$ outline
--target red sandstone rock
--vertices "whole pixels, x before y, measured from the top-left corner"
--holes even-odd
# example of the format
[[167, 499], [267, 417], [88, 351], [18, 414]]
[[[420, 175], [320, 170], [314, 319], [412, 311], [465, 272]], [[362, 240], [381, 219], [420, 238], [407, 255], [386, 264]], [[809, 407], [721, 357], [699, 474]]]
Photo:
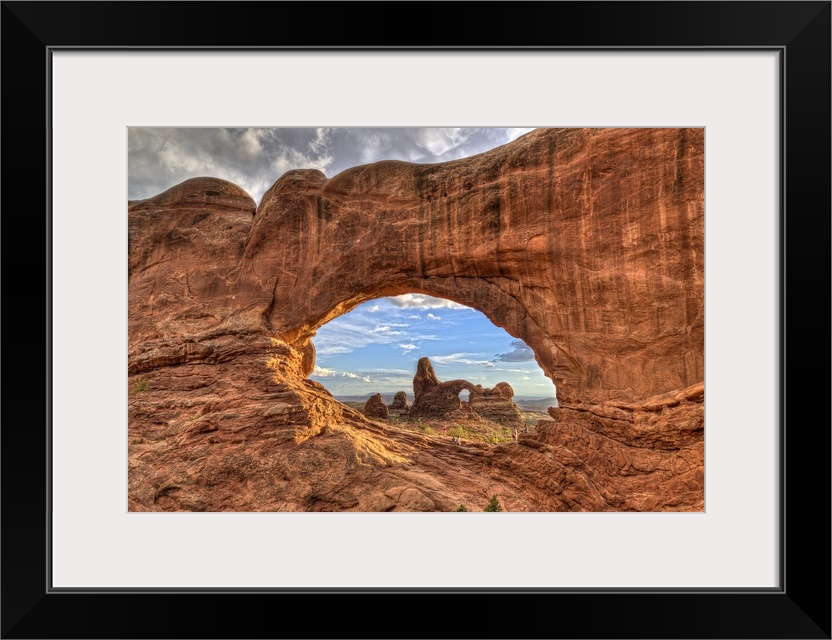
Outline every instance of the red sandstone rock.
[[405, 391], [398, 391], [395, 395], [390, 407], [389, 407], [391, 411], [396, 411], [402, 413], [407, 412], [411, 406]]
[[415, 405], [419, 400], [425, 393], [433, 391], [440, 384], [428, 357], [418, 359], [417, 366], [417, 370], [413, 380], [413, 385], [415, 397]]
[[240, 287], [248, 289], [247, 299], [261, 298], [276, 334], [292, 345], [304, 344], [323, 323], [365, 301], [381, 296], [420, 291], [472, 306], [531, 347], [543, 371], [555, 379], [559, 402], [620, 400], [632, 402], [694, 384], [703, 380], [704, 341], [704, 142], [703, 129], [539, 129], [501, 148], [469, 158], [429, 166], [390, 161], [349, 169], [331, 179], [311, 170], [288, 172], [268, 191], [259, 205], [240, 268]]
[[[411, 417], [447, 419], [460, 419], [481, 418], [495, 422], [512, 426], [521, 426], [524, 422], [522, 415], [512, 400], [514, 393], [510, 385], [504, 382], [498, 383], [493, 390], [462, 380], [440, 382], [436, 376], [429, 358], [421, 358], [417, 364], [417, 371], [413, 381], [415, 396], [415, 400], [408, 414]], [[469, 391], [468, 401], [463, 401], [459, 395], [464, 389]]]
[[[434, 165], [383, 162], [351, 169], [330, 180], [315, 170], [291, 171], [279, 179], [257, 207], [240, 188], [212, 177], [195, 179], [129, 206], [128, 390], [129, 398], [128, 506], [133, 511], [455, 510], [461, 503], [480, 511], [495, 492], [506, 510], [703, 510], [704, 501], [703, 446], [704, 276], [703, 129], [550, 129], [534, 131], [510, 144], [472, 158]], [[534, 349], [538, 363], [556, 382], [561, 407], [517, 443], [495, 447], [468, 443], [458, 446], [366, 420], [362, 414], [339, 403], [320, 385], [307, 379], [314, 367], [313, 333], [325, 322], [372, 298], [410, 292], [438, 295], [474, 307]], [[422, 379], [424, 390], [444, 385], [433, 377]]]
[[468, 401], [472, 411], [477, 415], [487, 420], [511, 426], [522, 426], [524, 422], [523, 416], [512, 400], [514, 393], [509, 383], [501, 382], [492, 389], [483, 388], [478, 384], [471, 392]]
[[420, 358], [417, 364], [417, 370], [413, 381], [415, 400], [408, 414], [411, 417], [437, 418], [444, 419], [463, 419], [475, 417], [473, 412], [468, 402], [463, 402], [458, 395], [464, 390], [473, 391], [474, 385], [464, 380], [455, 380], [444, 382], [439, 381], [428, 358]]
[[372, 419], [386, 420], [390, 414], [387, 406], [383, 401], [381, 395], [377, 393], [369, 398], [365, 404], [364, 409], [364, 415]]

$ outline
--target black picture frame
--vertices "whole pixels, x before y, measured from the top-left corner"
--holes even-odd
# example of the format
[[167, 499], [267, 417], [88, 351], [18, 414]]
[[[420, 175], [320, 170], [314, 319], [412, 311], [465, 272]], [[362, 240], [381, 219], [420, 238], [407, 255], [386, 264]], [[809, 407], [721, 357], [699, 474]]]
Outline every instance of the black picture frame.
[[[2, 638], [506, 637], [639, 638], [830, 638], [830, 457], [829, 368], [816, 366], [829, 360], [830, 310], [830, 2], [574, 2], [394, 3], [236, 2], [2, 2], [2, 242], [4, 321], [2, 472], [2, 611]], [[583, 590], [547, 592], [406, 590], [399, 592], [364, 590], [289, 592], [210, 590], [203, 592], [54, 592], [48, 578], [50, 389], [61, 382], [50, 378], [50, 289], [49, 110], [50, 51], [69, 47], [93, 50], [140, 48], [360, 48], [380, 51], [391, 48], [460, 48], [469, 50], [547, 48], [654, 50], [684, 48], [707, 50], [769, 49], [779, 51], [783, 84], [781, 97], [780, 340], [781, 507], [781, 585], [774, 590]], [[375, 28], [380, 13], [391, 28]], [[447, 33], [441, 24], [461, 25]], [[311, 606], [317, 616], [300, 615]]]

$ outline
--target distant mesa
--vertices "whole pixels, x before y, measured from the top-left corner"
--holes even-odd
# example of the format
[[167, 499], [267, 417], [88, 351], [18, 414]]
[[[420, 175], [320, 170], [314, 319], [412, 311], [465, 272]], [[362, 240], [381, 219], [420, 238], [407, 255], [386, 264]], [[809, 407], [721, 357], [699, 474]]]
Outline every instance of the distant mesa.
[[[411, 417], [450, 419], [480, 418], [512, 426], [524, 424], [522, 414], [512, 400], [514, 393], [510, 385], [504, 382], [499, 383], [491, 390], [462, 379], [443, 382], [438, 380], [428, 357], [420, 359], [417, 364], [417, 371], [413, 381], [415, 400], [408, 414]], [[460, 393], [464, 390], [469, 390], [469, 399], [466, 403], [460, 397]]]
[[381, 394], [376, 393], [367, 400], [364, 407], [364, 413], [368, 418], [385, 420], [389, 417], [389, 413], [387, 405], [383, 401]]

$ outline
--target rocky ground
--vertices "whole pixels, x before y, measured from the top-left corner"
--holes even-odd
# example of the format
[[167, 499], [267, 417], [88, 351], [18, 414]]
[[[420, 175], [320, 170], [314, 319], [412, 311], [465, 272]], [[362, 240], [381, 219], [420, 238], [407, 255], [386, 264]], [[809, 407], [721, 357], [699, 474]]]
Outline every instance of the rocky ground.
[[[464, 441], [479, 442], [489, 444], [505, 444], [513, 441], [512, 431], [513, 427], [501, 423], [483, 419], [455, 420], [448, 420], [428, 418], [411, 418], [406, 415], [401, 415], [391, 412], [386, 420], [388, 424], [429, 436], [450, 438], [459, 437]], [[536, 432], [536, 426], [539, 421], [548, 418], [548, 414], [536, 411], [519, 410], [530, 434]], [[363, 413], [365, 402], [347, 401], [343, 404]], [[522, 433], [522, 426], [517, 430]]]
[[[514, 443], [506, 427], [489, 421], [428, 420], [394, 416], [385, 421], [368, 420], [359, 409], [337, 401], [319, 384], [302, 378], [303, 354], [278, 341], [271, 341], [271, 356], [262, 367], [265, 376], [250, 375], [258, 369], [255, 358], [248, 364], [249, 375], [236, 374], [225, 380], [208, 379], [204, 373], [217, 365], [193, 363], [136, 373], [130, 379], [128, 471], [128, 503], [131, 511], [457, 511], [462, 504], [470, 511], [481, 511], [496, 494], [504, 511], [699, 511], [704, 507], [704, 394], [700, 385], [638, 405], [593, 405], [553, 408]], [[531, 421], [540, 416], [526, 413], [524, 419]], [[462, 436], [460, 443], [452, 441], [457, 432]], [[240, 352], [235, 361], [248, 361]]]

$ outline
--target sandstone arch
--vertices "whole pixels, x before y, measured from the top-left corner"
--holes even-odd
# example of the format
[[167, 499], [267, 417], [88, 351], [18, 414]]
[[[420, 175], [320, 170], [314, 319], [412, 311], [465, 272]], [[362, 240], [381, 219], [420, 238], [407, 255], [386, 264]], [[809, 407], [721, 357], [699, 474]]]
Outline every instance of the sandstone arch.
[[407, 293], [423, 293], [455, 301], [483, 312], [490, 320], [531, 347], [541, 368], [556, 384], [559, 401], [638, 401], [704, 380], [704, 141], [702, 129], [546, 129], [534, 131], [513, 143], [472, 158], [435, 165], [383, 162], [350, 169], [329, 180], [317, 170], [287, 172], [264, 196], [255, 214], [238, 271], [238, 287], [265, 300], [263, 313], [271, 332], [303, 349], [320, 325], [370, 299]]
[[[512, 476], [525, 478], [511, 508], [522, 510], [701, 510], [703, 506], [704, 218], [702, 129], [535, 130], [511, 144], [472, 158], [434, 166], [387, 162], [351, 169], [329, 180], [316, 171], [291, 171], [278, 180], [257, 206], [241, 188], [216, 178], [193, 178], [153, 198], [129, 203], [128, 371], [131, 377], [128, 428], [130, 434], [129, 509], [156, 510], [164, 503], [177, 510], [367, 510], [456, 508], [462, 496], [480, 490], [456, 485], [447, 494], [432, 489], [437, 483], [397, 473], [370, 473], [407, 460], [422, 460], [425, 468], [454, 480], [417, 435], [384, 432], [332, 398], [322, 386], [305, 378], [314, 366], [314, 331], [328, 320], [371, 298], [413, 292], [451, 299], [478, 310], [532, 348], [542, 369], [554, 379], [560, 406], [534, 436], [492, 454], [453, 450], [482, 471], [483, 482], [494, 482], [489, 469], [511, 469]], [[299, 454], [334, 472], [312, 488], [297, 463]], [[331, 430], [361, 428], [362, 436], [336, 435]]]

